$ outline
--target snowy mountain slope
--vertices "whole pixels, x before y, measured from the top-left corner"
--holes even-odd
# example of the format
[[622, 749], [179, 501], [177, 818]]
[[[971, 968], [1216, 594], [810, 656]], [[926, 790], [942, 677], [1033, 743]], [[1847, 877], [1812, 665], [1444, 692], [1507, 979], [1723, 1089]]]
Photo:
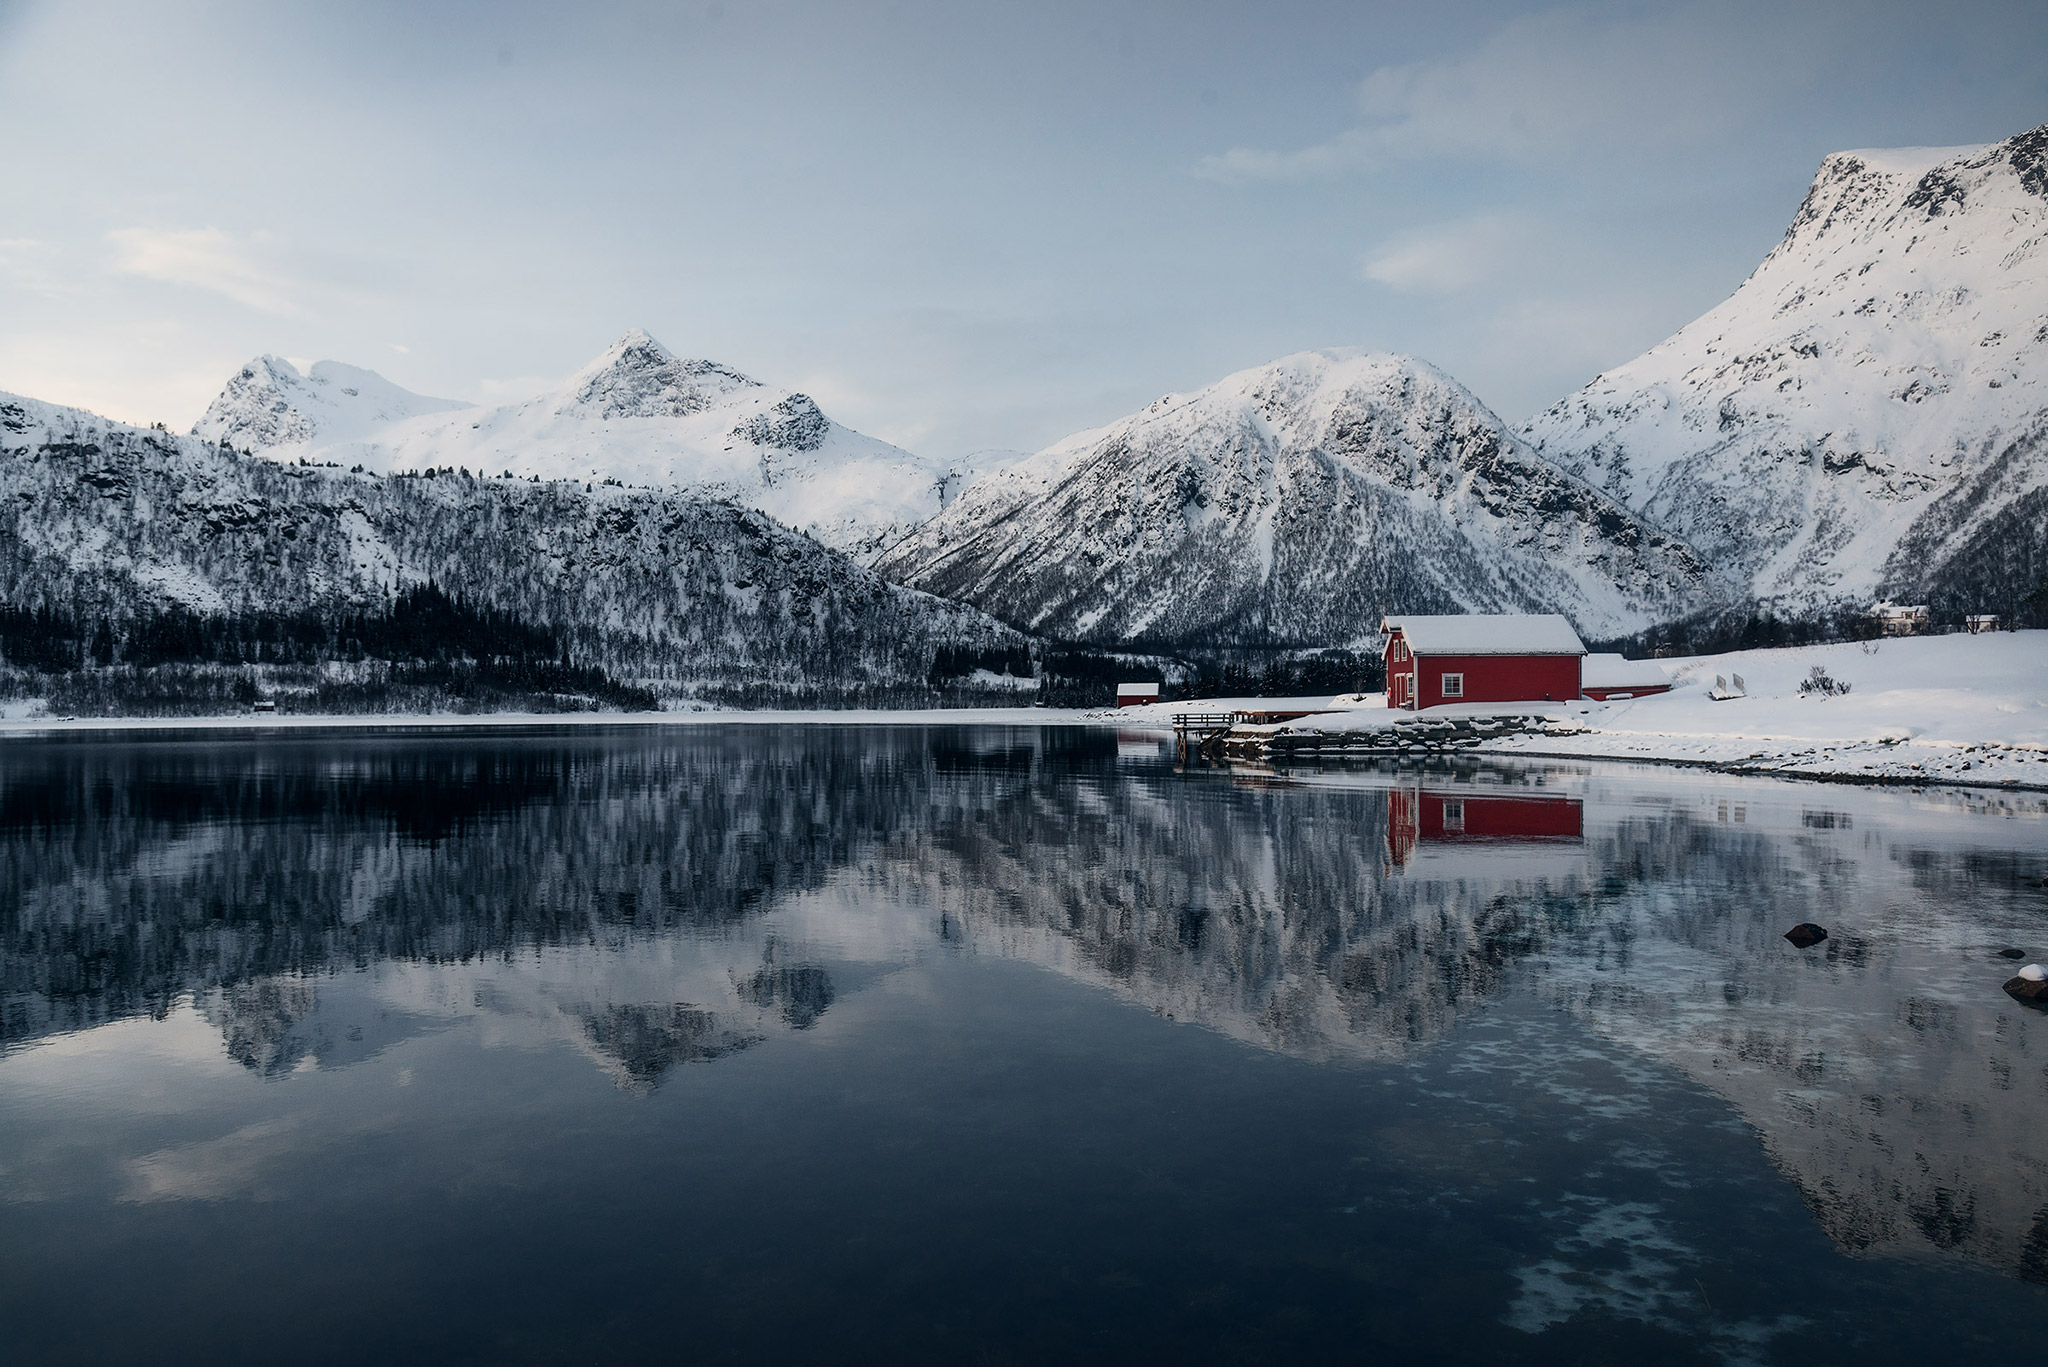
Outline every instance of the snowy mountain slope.
[[468, 408], [466, 403], [414, 394], [371, 371], [333, 361], [318, 361], [303, 375], [289, 360], [268, 354], [252, 361], [233, 377], [193, 429], [193, 435], [245, 449], [287, 448], [299, 455], [316, 445], [359, 439], [385, 426], [414, 417]]
[[614, 479], [635, 486], [683, 488], [745, 504], [863, 558], [941, 509], [961, 482], [958, 471], [853, 431], [829, 419], [809, 396], [774, 389], [713, 361], [679, 359], [642, 331], [628, 333], [560, 387], [521, 403], [484, 409], [426, 411], [352, 428], [308, 410], [300, 400], [307, 386], [267, 386], [261, 378], [272, 358], [252, 363], [223, 393], [194, 433], [233, 440], [278, 458], [308, 457], [383, 473], [442, 468], [592, 482]]
[[1642, 356], [1603, 376], [1533, 420], [1523, 434], [1545, 455], [1680, 535], [1759, 596], [1802, 607], [1893, 593], [1945, 593], [1961, 601], [1994, 593], [1968, 565], [1994, 521], [2023, 536], [2019, 552], [2042, 558], [2048, 468], [2048, 125], [1986, 148], [1840, 152], [1824, 160], [1784, 239], [1728, 300]]
[[426, 581], [561, 633], [577, 662], [643, 678], [786, 691], [792, 698], [857, 697], [904, 686], [923, 688], [940, 647], [1014, 649], [1022, 638], [977, 611], [892, 585], [847, 557], [747, 509], [678, 492], [458, 476], [390, 477], [262, 460], [196, 438], [128, 427], [76, 410], [0, 394], [0, 595], [14, 609], [59, 608], [86, 620], [103, 615], [119, 620], [177, 605], [201, 614], [314, 611], [325, 615], [384, 603], [397, 589]]
[[1237, 374], [1194, 394], [1166, 396], [1143, 411], [978, 479], [944, 512], [888, 551], [878, 566], [899, 581], [970, 602], [1030, 631], [1082, 641], [1187, 644], [1355, 644], [1374, 636], [1382, 611], [1561, 611], [1594, 635], [1677, 615], [1714, 600], [1721, 591], [1690, 549], [1534, 455], [1464, 388], [1436, 369], [1404, 357], [1334, 351], [1304, 353]]

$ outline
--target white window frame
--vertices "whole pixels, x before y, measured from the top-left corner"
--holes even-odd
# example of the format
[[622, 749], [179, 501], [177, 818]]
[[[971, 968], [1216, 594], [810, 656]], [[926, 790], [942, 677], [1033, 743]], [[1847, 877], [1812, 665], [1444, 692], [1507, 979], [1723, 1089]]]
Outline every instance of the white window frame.
[[1465, 697], [1464, 684], [1464, 673], [1460, 672], [1446, 672], [1440, 676], [1440, 694], [1447, 699], [1456, 698], [1461, 700]]
[[1460, 799], [1445, 799], [1442, 804], [1442, 828], [1447, 831], [1463, 831], [1465, 826], [1464, 800]]

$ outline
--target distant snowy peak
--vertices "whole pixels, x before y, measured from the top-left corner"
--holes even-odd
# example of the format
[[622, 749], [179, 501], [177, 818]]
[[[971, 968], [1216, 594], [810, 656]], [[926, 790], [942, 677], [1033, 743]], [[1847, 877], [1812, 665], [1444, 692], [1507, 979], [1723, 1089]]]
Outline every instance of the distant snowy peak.
[[1714, 598], [1718, 590], [1690, 550], [1536, 456], [1470, 393], [1437, 368], [1401, 355], [1310, 351], [1239, 373], [1193, 394], [1168, 395], [1129, 417], [1071, 438], [971, 484], [949, 509], [889, 552], [880, 567], [911, 585], [961, 599], [1038, 633], [1093, 642], [1186, 645], [1353, 645], [1374, 638], [1381, 611], [1562, 611], [1596, 634], [1679, 614]]
[[233, 376], [192, 431], [195, 436], [251, 450], [300, 447], [355, 439], [381, 427], [411, 418], [467, 408], [461, 401], [433, 398], [408, 391], [372, 371], [332, 361], [318, 361], [304, 374], [285, 358], [267, 354], [251, 361]]
[[762, 388], [759, 382], [717, 362], [701, 359], [679, 359], [646, 332], [634, 328], [571, 379], [555, 411], [600, 419], [686, 417], [722, 404], [735, 395]]
[[[626, 333], [562, 384], [523, 402], [474, 409], [408, 394], [365, 372], [323, 361], [307, 378], [276, 357], [261, 358], [234, 378], [195, 433], [278, 456], [307, 455], [385, 473], [438, 467], [686, 490], [747, 505], [867, 560], [947, 504], [963, 480], [960, 468], [927, 460], [833, 422], [810, 396], [774, 388], [713, 360], [680, 358], [638, 329]], [[331, 399], [336, 392], [380, 397], [340, 416]], [[330, 368], [383, 386], [374, 390], [363, 380], [321, 382]]]
[[[2048, 405], [2048, 126], [1984, 147], [1842, 152], [1825, 159], [1782, 240], [1728, 300], [1637, 359], [1604, 375], [1530, 422], [1523, 434], [1548, 457], [1681, 535], [1761, 597], [1808, 605], [1863, 599], [1917, 583], [1991, 520], [2048, 483], [2037, 449]], [[1916, 563], [1899, 559], [1910, 542]]]

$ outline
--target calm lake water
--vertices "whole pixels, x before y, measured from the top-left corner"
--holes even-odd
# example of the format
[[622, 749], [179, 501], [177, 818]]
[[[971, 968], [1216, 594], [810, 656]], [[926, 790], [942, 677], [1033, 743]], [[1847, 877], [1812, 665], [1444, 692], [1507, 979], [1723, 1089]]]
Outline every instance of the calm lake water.
[[[2033, 1342], [2048, 1311], [2048, 1020], [2002, 995], [2008, 945], [2048, 959], [2048, 803], [2039, 795], [1763, 784], [1689, 772], [1532, 764], [1311, 772], [1178, 771], [1156, 740], [1097, 729], [757, 727], [341, 739], [8, 744], [0, 773], [0, 1361], [970, 1361], [1917, 1362], [1993, 1355]], [[1802, 952], [1781, 934], [1806, 919], [1832, 936]]]

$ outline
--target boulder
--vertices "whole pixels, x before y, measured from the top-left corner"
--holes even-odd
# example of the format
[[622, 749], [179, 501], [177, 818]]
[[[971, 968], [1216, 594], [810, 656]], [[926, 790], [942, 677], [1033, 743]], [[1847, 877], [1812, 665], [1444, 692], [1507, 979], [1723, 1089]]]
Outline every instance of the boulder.
[[2029, 967], [2003, 984], [2003, 991], [2021, 1003], [2048, 1010], [2048, 972], [2042, 972], [2036, 964]]
[[2026, 952], [2018, 948], [2006, 948], [1996, 952], [2000, 957], [2011, 959], [2022, 959], [2026, 957]]
[[1813, 923], [1799, 923], [1786, 932], [1784, 937], [1796, 947], [1804, 949], [1828, 939], [1828, 932], [1825, 928]]

